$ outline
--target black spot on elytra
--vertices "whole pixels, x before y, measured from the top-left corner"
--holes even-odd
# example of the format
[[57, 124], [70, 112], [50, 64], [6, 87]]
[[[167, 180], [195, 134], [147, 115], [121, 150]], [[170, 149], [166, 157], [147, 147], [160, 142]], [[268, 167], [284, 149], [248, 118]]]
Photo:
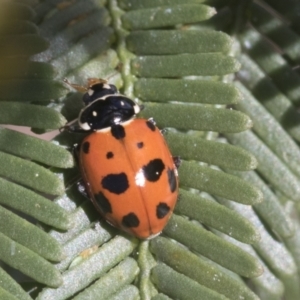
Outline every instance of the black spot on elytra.
[[112, 157], [114, 156], [113, 152], [109, 151], [111, 152], [107, 152], [106, 157], [108, 159], [114, 158]]
[[118, 140], [121, 139], [125, 138], [126, 134], [125, 135], [125, 130], [123, 126], [119, 124], [118, 124], [111, 126], [111, 130], [112, 136]]
[[112, 210], [111, 205], [108, 199], [100, 192], [99, 193], [94, 195], [95, 200], [98, 206], [102, 212], [104, 214], [108, 213], [112, 213]]
[[101, 182], [103, 188], [111, 192], [111, 193], [118, 194], [124, 193], [129, 187], [129, 184], [128, 179], [126, 174], [122, 172], [123, 173], [115, 174], [110, 174], [104, 177]]
[[85, 141], [82, 145], [82, 151], [86, 154], [90, 153], [89, 152], [90, 147], [90, 143], [86, 141], [86, 143]]
[[137, 144], [137, 148], [141, 149], [142, 147], [143, 149], [144, 143], [142, 142], [138, 142]]
[[175, 170], [173, 169], [168, 168], [167, 172], [169, 187], [170, 185], [170, 189], [172, 193], [175, 192], [175, 191], [177, 187], [177, 183], [176, 179]]
[[142, 168], [145, 176], [147, 180], [153, 182], [158, 181], [161, 175], [163, 170], [164, 170], [165, 166], [162, 160], [160, 159], [153, 159], [146, 165]]
[[122, 220], [122, 224], [123, 226], [131, 228], [132, 227], [138, 227], [140, 223], [140, 222], [136, 214], [131, 212], [131, 213], [128, 214], [124, 216]]
[[146, 120], [146, 124], [151, 131], [155, 131], [156, 129], [156, 127], [152, 121], [148, 120], [147, 122]]
[[170, 209], [170, 208], [166, 203], [162, 202], [161, 202], [157, 205], [156, 210], [156, 215], [158, 219], [162, 219], [163, 218], [169, 213]]

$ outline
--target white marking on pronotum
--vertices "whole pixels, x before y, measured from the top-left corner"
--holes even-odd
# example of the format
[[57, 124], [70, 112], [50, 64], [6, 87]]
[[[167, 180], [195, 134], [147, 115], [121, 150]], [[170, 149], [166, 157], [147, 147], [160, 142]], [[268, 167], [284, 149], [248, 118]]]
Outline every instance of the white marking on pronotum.
[[114, 123], [116, 124], [120, 124], [121, 120], [121, 117], [117, 117], [115, 118], [114, 119]]
[[92, 114], [95, 118], [97, 115], [98, 115], [96, 111], [93, 111]]
[[84, 130], [90, 130], [91, 128], [87, 122], [83, 123], [81, 123], [79, 122], [80, 127]]
[[138, 114], [140, 112], [140, 108], [139, 105], [134, 105], [134, 110], [135, 114]]
[[[107, 127], [103, 128], [95, 131], [98, 132], [107, 132], [111, 131], [111, 127]], [[123, 127], [127, 126], [129, 124], [134, 120], [132, 119], [129, 120], [121, 123], [120, 123]]]

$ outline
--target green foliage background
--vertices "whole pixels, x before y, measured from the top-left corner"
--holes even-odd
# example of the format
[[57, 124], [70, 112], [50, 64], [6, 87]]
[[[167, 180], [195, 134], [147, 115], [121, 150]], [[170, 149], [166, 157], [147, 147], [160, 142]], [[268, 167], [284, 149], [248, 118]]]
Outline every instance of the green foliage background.
[[299, 213], [300, 187], [300, 120], [297, 108], [300, 103], [300, 52], [299, 1], [291, 0], [240, 1], [226, 0], [70, 0], [20, 1], [0, 1], [0, 124], [27, 126], [39, 134], [58, 129], [76, 118], [82, 106], [81, 95], [70, 91], [61, 81], [65, 76], [73, 83], [85, 84], [88, 77], [108, 78], [126, 95], [145, 105], [141, 117], [153, 117], [160, 128], [168, 128], [165, 137], [174, 156], [181, 156], [183, 162], [179, 169], [180, 195], [174, 214], [161, 235], [149, 241], [140, 241], [118, 231], [99, 218], [90, 202], [82, 197], [75, 187], [79, 174], [70, 151], [72, 145], [82, 139], [82, 135], [62, 132], [51, 142], [0, 127], [0, 299], [229, 299], [296, 300], [300, 298], [299, 281], [300, 253]]

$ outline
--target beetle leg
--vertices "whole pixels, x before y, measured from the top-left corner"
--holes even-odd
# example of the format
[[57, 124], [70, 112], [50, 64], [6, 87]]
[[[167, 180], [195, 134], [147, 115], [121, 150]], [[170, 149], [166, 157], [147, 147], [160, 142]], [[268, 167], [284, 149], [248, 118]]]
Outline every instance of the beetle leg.
[[161, 134], [164, 135], [168, 132], [168, 129], [164, 128], [160, 130]]
[[80, 193], [85, 197], [89, 199], [91, 198], [89, 196], [85, 185], [83, 179], [79, 179], [81, 180], [77, 181], [77, 188]]
[[179, 168], [182, 162], [179, 156], [173, 156], [172, 158], [175, 165], [177, 169]]
[[85, 133], [92, 132], [92, 129], [91, 131], [85, 130], [81, 128], [77, 125], [66, 125], [60, 128], [59, 129], [60, 132], [66, 131], [72, 133]]

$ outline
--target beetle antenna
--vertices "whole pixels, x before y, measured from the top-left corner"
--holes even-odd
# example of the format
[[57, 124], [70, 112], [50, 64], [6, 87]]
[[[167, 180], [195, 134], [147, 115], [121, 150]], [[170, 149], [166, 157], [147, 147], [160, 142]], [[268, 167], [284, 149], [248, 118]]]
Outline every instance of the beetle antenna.
[[87, 83], [88, 88], [89, 88], [96, 84], [101, 83], [99, 84], [104, 84], [108, 83], [106, 79], [96, 78], [88, 78]]
[[111, 78], [118, 74], [118, 72], [116, 71], [114, 72], [109, 76], [106, 78], [107, 81]]
[[67, 78], [64, 78], [63, 82], [70, 86], [79, 92], [85, 93], [86, 91], [87, 93], [87, 88], [83, 86], [77, 85], [79, 84], [74, 84], [70, 82], [69, 81]]

